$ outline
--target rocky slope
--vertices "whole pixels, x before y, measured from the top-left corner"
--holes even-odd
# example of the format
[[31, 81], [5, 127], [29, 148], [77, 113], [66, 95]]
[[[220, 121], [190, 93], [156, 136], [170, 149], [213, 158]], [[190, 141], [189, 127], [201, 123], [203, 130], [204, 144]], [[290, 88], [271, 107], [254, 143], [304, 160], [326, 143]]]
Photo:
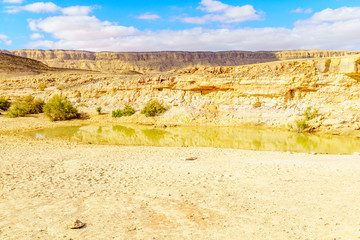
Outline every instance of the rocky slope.
[[303, 51], [305, 50], [269, 52], [264, 51], [260, 52], [235, 51], [219, 52], [154, 52], [132, 53], [110, 52], [95, 52], [64, 50], [12, 50], [7, 52], [19, 56], [38, 60], [52, 67], [93, 70], [109, 73], [137, 73], [147, 73], [171, 70], [195, 66], [233, 66], [269, 62], [283, 60], [311, 58], [317, 58], [346, 56], [356, 54], [360, 54], [360, 52], [340, 51], [317, 50]]
[[[81, 106], [87, 105], [87, 110], [94, 111], [95, 107], [102, 106], [104, 110], [109, 112], [125, 105], [130, 104], [139, 110], [151, 99], [158, 99], [168, 106], [169, 110], [162, 116], [154, 119], [142, 117], [139, 113], [133, 118], [123, 119], [123, 121], [155, 123], [154, 122], [181, 124], [205, 124], [228, 125], [254, 124], [298, 129], [297, 121], [303, 119], [303, 115], [306, 108], [310, 107], [318, 109], [319, 113], [314, 119], [305, 123], [311, 128], [340, 133], [350, 134], [360, 129], [360, 55], [350, 55], [341, 57], [325, 58], [302, 60], [291, 60], [232, 67], [215, 67], [205, 66], [193, 67], [161, 73], [151, 73], [140, 75], [108, 74], [100, 73], [48, 73], [29, 78], [18, 78], [0, 82], [0, 94], [13, 98], [20, 95], [31, 94], [45, 99], [55, 93], [60, 93], [68, 97], [72, 102]], [[38, 84], [44, 82], [48, 87], [43, 91], [34, 90]]]
[[18, 75], [21, 74], [25, 75], [28, 74], [37, 74], [42, 73], [53, 70], [53, 68], [49, 67], [46, 65], [36, 60], [21, 57], [12, 55], [5, 53], [0, 52], [0, 76]]

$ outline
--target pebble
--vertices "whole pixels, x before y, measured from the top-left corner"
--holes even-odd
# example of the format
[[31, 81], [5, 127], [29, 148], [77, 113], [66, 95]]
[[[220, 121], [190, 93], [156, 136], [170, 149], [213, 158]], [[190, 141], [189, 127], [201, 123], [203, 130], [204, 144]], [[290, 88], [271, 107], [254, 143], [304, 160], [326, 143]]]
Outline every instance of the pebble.
[[195, 160], [198, 158], [196, 157], [182, 157], [179, 159], [183, 160], [192, 161], [190, 160]]

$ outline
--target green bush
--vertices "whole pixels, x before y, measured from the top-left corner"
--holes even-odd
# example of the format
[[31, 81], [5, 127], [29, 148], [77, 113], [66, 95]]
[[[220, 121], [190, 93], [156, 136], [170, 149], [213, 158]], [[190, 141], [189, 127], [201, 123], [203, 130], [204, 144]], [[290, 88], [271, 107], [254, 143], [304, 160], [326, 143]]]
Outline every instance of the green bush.
[[96, 110], [99, 116], [100, 115], [102, 114], [101, 110], [102, 112], [102, 107], [100, 106], [101, 107], [97, 107]]
[[125, 106], [122, 111], [124, 117], [125, 116], [130, 116], [134, 114], [135, 113], [135, 109], [132, 107], [128, 105], [125, 105]]
[[158, 114], [164, 113], [166, 110], [164, 106], [158, 101], [157, 100], [153, 100], [148, 102], [147, 103], [143, 109], [141, 110], [141, 114], [145, 114], [146, 117], [149, 117], [154, 116]]
[[305, 129], [309, 128], [309, 125], [306, 119], [301, 119], [295, 122], [296, 126], [296, 131], [300, 133], [305, 131]]
[[304, 112], [304, 116], [306, 120], [311, 120], [315, 118], [319, 115], [318, 110], [319, 109], [314, 109], [311, 107], [307, 107], [305, 111]]
[[0, 110], [6, 111], [10, 108], [11, 104], [8, 100], [3, 97], [0, 97]]
[[68, 101], [63, 97], [58, 95], [54, 95], [45, 105], [44, 107], [44, 111], [45, 115], [49, 117], [52, 121], [68, 120], [70, 119], [79, 118], [80, 116], [77, 109]]
[[115, 117], [129, 116], [133, 115], [135, 113], [135, 109], [132, 107], [128, 105], [125, 105], [123, 109], [119, 109], [114, 111], [112, 111], [112, 117], [113, 117], [117, 118]]
[[28, 114], [35, 114], [42, 113], [43, 111], [44, 101], [40, 99], [35, 99], [33, 96], [29, 95], [19, 99], [8, 109], [7, 116], [12, 118], [19, 117], [23, 117], [27, 115]]

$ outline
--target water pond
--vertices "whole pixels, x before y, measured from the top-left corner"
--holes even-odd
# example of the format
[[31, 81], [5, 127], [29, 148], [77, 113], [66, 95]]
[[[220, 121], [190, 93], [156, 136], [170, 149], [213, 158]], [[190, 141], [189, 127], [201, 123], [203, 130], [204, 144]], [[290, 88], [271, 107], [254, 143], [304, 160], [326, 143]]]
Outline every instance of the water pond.
[[68, 138], [75, 141], [92, 144], [125, 145], [162, 146], [182, 147], [186, 146], [193, 147], [205, 147], [232, 148], [254, 150], [304, 152], [307, 153], [350, 154], [356, 152], [360, 152], [360, 139], [347, 137], [327, 135], [302, 134], [279, 130], [236, 127], [208, 127], [204, 126], [155, 128], [150, 126], [133, 125], [99, 126], [89, 125], [88, 126], [66, 127], [44, 129], [28, 132], [27, 135], [38, 138]]

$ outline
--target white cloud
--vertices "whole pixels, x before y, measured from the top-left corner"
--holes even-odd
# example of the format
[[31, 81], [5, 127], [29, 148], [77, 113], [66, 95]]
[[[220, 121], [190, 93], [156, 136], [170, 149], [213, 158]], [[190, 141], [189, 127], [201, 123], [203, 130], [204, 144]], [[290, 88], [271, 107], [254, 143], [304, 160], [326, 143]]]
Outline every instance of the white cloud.
[[149, 20], [155, 20], [160, 18], [161, 17], [155, 14], [146, 13], [144, 14], [143, 14], [137, 17], [138, 19]]
[[24, 1], [22, 0], [3, 0], [4, 3], [19, 4], [20, 4]]
[[51, 2], [38, 2], [34, 3], [22, 6], [6, 6], [6, 12], [9, 13], [18, 13], [22, 11], [26, 11], [36, 13], [50, 13], [61, 12], [65, 15], [80, 16], [85, 16], [89, 14], [92, 10], [93, 8], [89, 6], [72, 6], [64, 8], [60, 7], [55, 4]]
[[41, 13], [48, 12], [53, 13], [61, 10], [61, 8], [51, 2], [38, 2], [30, 4], [23, 6], [7, 6], [6, 9], [7, 9], [6, 12], [11, 13], [17, 13], [23, 11], [27, 11], [37, 13]]
[[298, 25], [313, 24], [317, 24], [327, 22], [349, 21], [354, 20], [359, 20], [360, 18], [360, 7], [340, 7], [342, 8], [332, 9], [328, 8], [322, 11], [315, 13], [311, 18], [304, 20], [298, 21], [294, 24]]
[[39, 33], [33, 33], [35, 34], [31, 34], [30, 37], [31, 40], [43, 39], [44, 37], [45, 36]]
[[291, 12], [296, 13], [302, 13], [309, 14], [313, 12], [314, 11], [310, 8], [306, 9], [301, 8], [297, 8], [297, 9], [291, 11]]
[[11, 42], [13, 41], [9, 40], [8, 36], [1, 34], [0, 35], [0, 44], [2, 44], [2, 43], [6, 45], [10, 45], [13, 43]]
[[106, 21], [101, 21], [93, 16], [57, 16], [53, 17], [49, 17], [43, 20], [29, 20], [29, 25], [32, 30], [42, 31], [50, 34], [56, 39], [61, 39], [65, 41], [89, 41], [101, 39], [111, 39], [136, 34], [137, 32], [136, 28], [130, 27], [119, 26]]
[[182, 21], [188, 23], [205, 24], [211, 22], [231, 23], [235, 23], [247, 21], [252, 20], [258, 20], [261, 18], [260, 14], [256, 11], [252, 5], [237, 6], [233, 6], [225, 4], [219, 1], [211, 0], [203, 0], [200, 2], [201, 6], [197, 8], [203, 11], [208, 13], [210, 13], [200, 17], [188, 17], [182, 18]]
[[87, 16], [91, 11], [92, 13], [92, 7], [88, 6], [73, 6], [65, 8], [64, 8], [61, 10], [64, 15], [79, 16]]
[[[173, 50], [204, 51], [237, 50], [274, 50], [297, 49], [333, 49], [356, 50], [360, 49], [360, 19], [357, 14], [358, 8], [339, 8], [318, 12], [306, 20], [296, 22], [293, 28], [252, 28], [216, 29], [194, 28], [182, 30], [141, 31], [133, 27], [122, 26], [106, 21], [101, 21], [94, 16], [59, 16], [33, 20], [29, 20], [30, 29], [49, 34], [53, 37], [53, 40], [44, 39], [28, 43], [29, 48], [80, 49], [94, 51], [150, 51]], [[208, 11], [217, 11], [224, 6], [220, 4], [208, 6]]]

